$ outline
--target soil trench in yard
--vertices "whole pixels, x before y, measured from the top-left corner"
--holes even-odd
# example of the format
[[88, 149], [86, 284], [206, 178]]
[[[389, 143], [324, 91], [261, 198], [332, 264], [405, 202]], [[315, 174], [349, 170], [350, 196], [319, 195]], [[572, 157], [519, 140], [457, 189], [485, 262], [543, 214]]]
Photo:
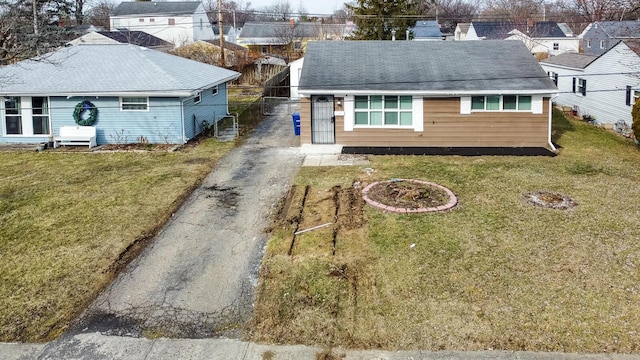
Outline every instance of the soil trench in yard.
[[360, 189], [338, 185], [328, 190], [315, 188], [307, 185], [302, 194], [298, 194], [298, 188], [293, 186], [283, 201], [275, 226], [284, 226], [292, 228], [291, 238], [288, 255], [293, 256], [299, 255], [306, 248], [310, 247], [327, 254], [335, 255], [339, 248], [340, 236], [342, 232], [361, 228], [364, 224], [364, 202]]

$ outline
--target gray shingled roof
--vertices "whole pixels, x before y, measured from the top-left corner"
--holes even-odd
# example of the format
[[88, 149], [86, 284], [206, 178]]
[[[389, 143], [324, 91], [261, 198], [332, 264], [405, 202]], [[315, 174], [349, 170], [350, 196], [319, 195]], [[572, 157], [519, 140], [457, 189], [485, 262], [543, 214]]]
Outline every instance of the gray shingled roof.
[[482, 22], [474, 21], [471, 23], [478, 37], [487, 39], [488, 40], [503, 40], [509, 36], [509, 32], [515, 29], [516, 27], [515, 25], [509, 22]]
[[195, 91], [236, 78], [241, 74], [237, 72], [129, 44], [102, 44], [98, 45], [81, 45], [64, 48], [43, 56], [40, 61], [25, 60], [14, 65], [0, 67], [0, 78], [12, 79], [0, 87], [0, 94], [27, 95], [113, 95], [134, 93], [138, 94], [187, 96]]
[[439, 25], [437, 21], [422, 20], [418, 20], [413, 28], [411, 28], [415, 38], [427, 38], [442, 39], [442, 33]]
[[127, 43], [140, 46], [150, 48], [155, 47], [170, 46], [174, 45], [164, 40], [143, 31], [98, 31], [97, 33], [112, 39], [121, 43]]
[[582, 54], [570, 53], [564, 53], [542, 60], [541, 62], [546, 64], [559, 66], [577, 69], [584, 69], [598, 57], [598, 56]]
[[313, 42], [308, 44], [300, 82], [300, 90], [314, 91], [333, 90], [358, 91], [395, 91], [438, 92], [509, 91], [522, 90], [529, 91], [552, 92], [557, 89], [524, 44], [518, 41], [462, 41], [458, 42], [372, 41], [329, 41], [325, 42]]
[[112, 16], [149, 15], [154, 14], [178, 15], [187, 16], [193, 14], [201, 2], [197, 1], [166, 2], [146, 1], [139, 2], [121, 2], [114, 11]]
[[605, 21], [601, 22], [598, 22], [605, 32], [612, 38], [640, 38], [640, 21]]

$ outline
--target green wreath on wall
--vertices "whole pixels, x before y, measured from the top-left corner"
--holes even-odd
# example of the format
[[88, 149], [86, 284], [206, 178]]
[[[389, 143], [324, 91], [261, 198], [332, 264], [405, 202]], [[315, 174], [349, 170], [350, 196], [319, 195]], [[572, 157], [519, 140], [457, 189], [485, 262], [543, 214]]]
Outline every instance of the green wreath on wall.
[[[91, 126], [95, 121], [97, 117], [98, 111], [97, 107], [94, 104], [87, 100], [84, 100], [76, 105], [74, 110], [73, 117], [76, 123], [81, 126]], [[88, 110], [89, 114], [87, 118], [83, 118], [83, 114]]]

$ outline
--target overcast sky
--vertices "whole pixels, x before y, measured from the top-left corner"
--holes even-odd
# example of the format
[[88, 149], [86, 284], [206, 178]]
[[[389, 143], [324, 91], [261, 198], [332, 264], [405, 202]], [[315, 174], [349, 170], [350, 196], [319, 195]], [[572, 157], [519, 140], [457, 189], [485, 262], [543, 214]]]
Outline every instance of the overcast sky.
[[[345, 0], [288, 0], [294, 11], [297, 13], [301, 4], [309, 15], [317, 14], [332, 14], [335, 10], [342, 9]], [[250, 2], [253, 8], [257, 10], [267, 6], [287, 0], [246, 0], [246, 2]]]

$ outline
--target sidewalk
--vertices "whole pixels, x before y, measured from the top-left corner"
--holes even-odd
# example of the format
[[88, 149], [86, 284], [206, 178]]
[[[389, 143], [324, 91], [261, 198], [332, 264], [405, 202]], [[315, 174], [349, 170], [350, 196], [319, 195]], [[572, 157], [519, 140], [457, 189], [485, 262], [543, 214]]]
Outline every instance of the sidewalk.
[[[0, 359], [12, 360], [40, 359], [45, 360], [108, 359], [112, 360], [195, 359], [230, 360], [304, 360], [325, 359], [317, 355], [329, 353], [327, 348], [295, 345], [264, 345], [230, 339], [153, 339], [107, 336], [96, 333], [89, 333], [61, 339], [46, 345], [34, 345], [0, 344]], [[462, 352], [458, 351], [396, 351], [332, 349], [331, 354], [335, 357], [326, 359], [365, 360], [482, 360], [490, 359], [507, 360], [639, 360], [640, 356], [599, 354], [590, 355], [578, 354], [497, 351]]]

